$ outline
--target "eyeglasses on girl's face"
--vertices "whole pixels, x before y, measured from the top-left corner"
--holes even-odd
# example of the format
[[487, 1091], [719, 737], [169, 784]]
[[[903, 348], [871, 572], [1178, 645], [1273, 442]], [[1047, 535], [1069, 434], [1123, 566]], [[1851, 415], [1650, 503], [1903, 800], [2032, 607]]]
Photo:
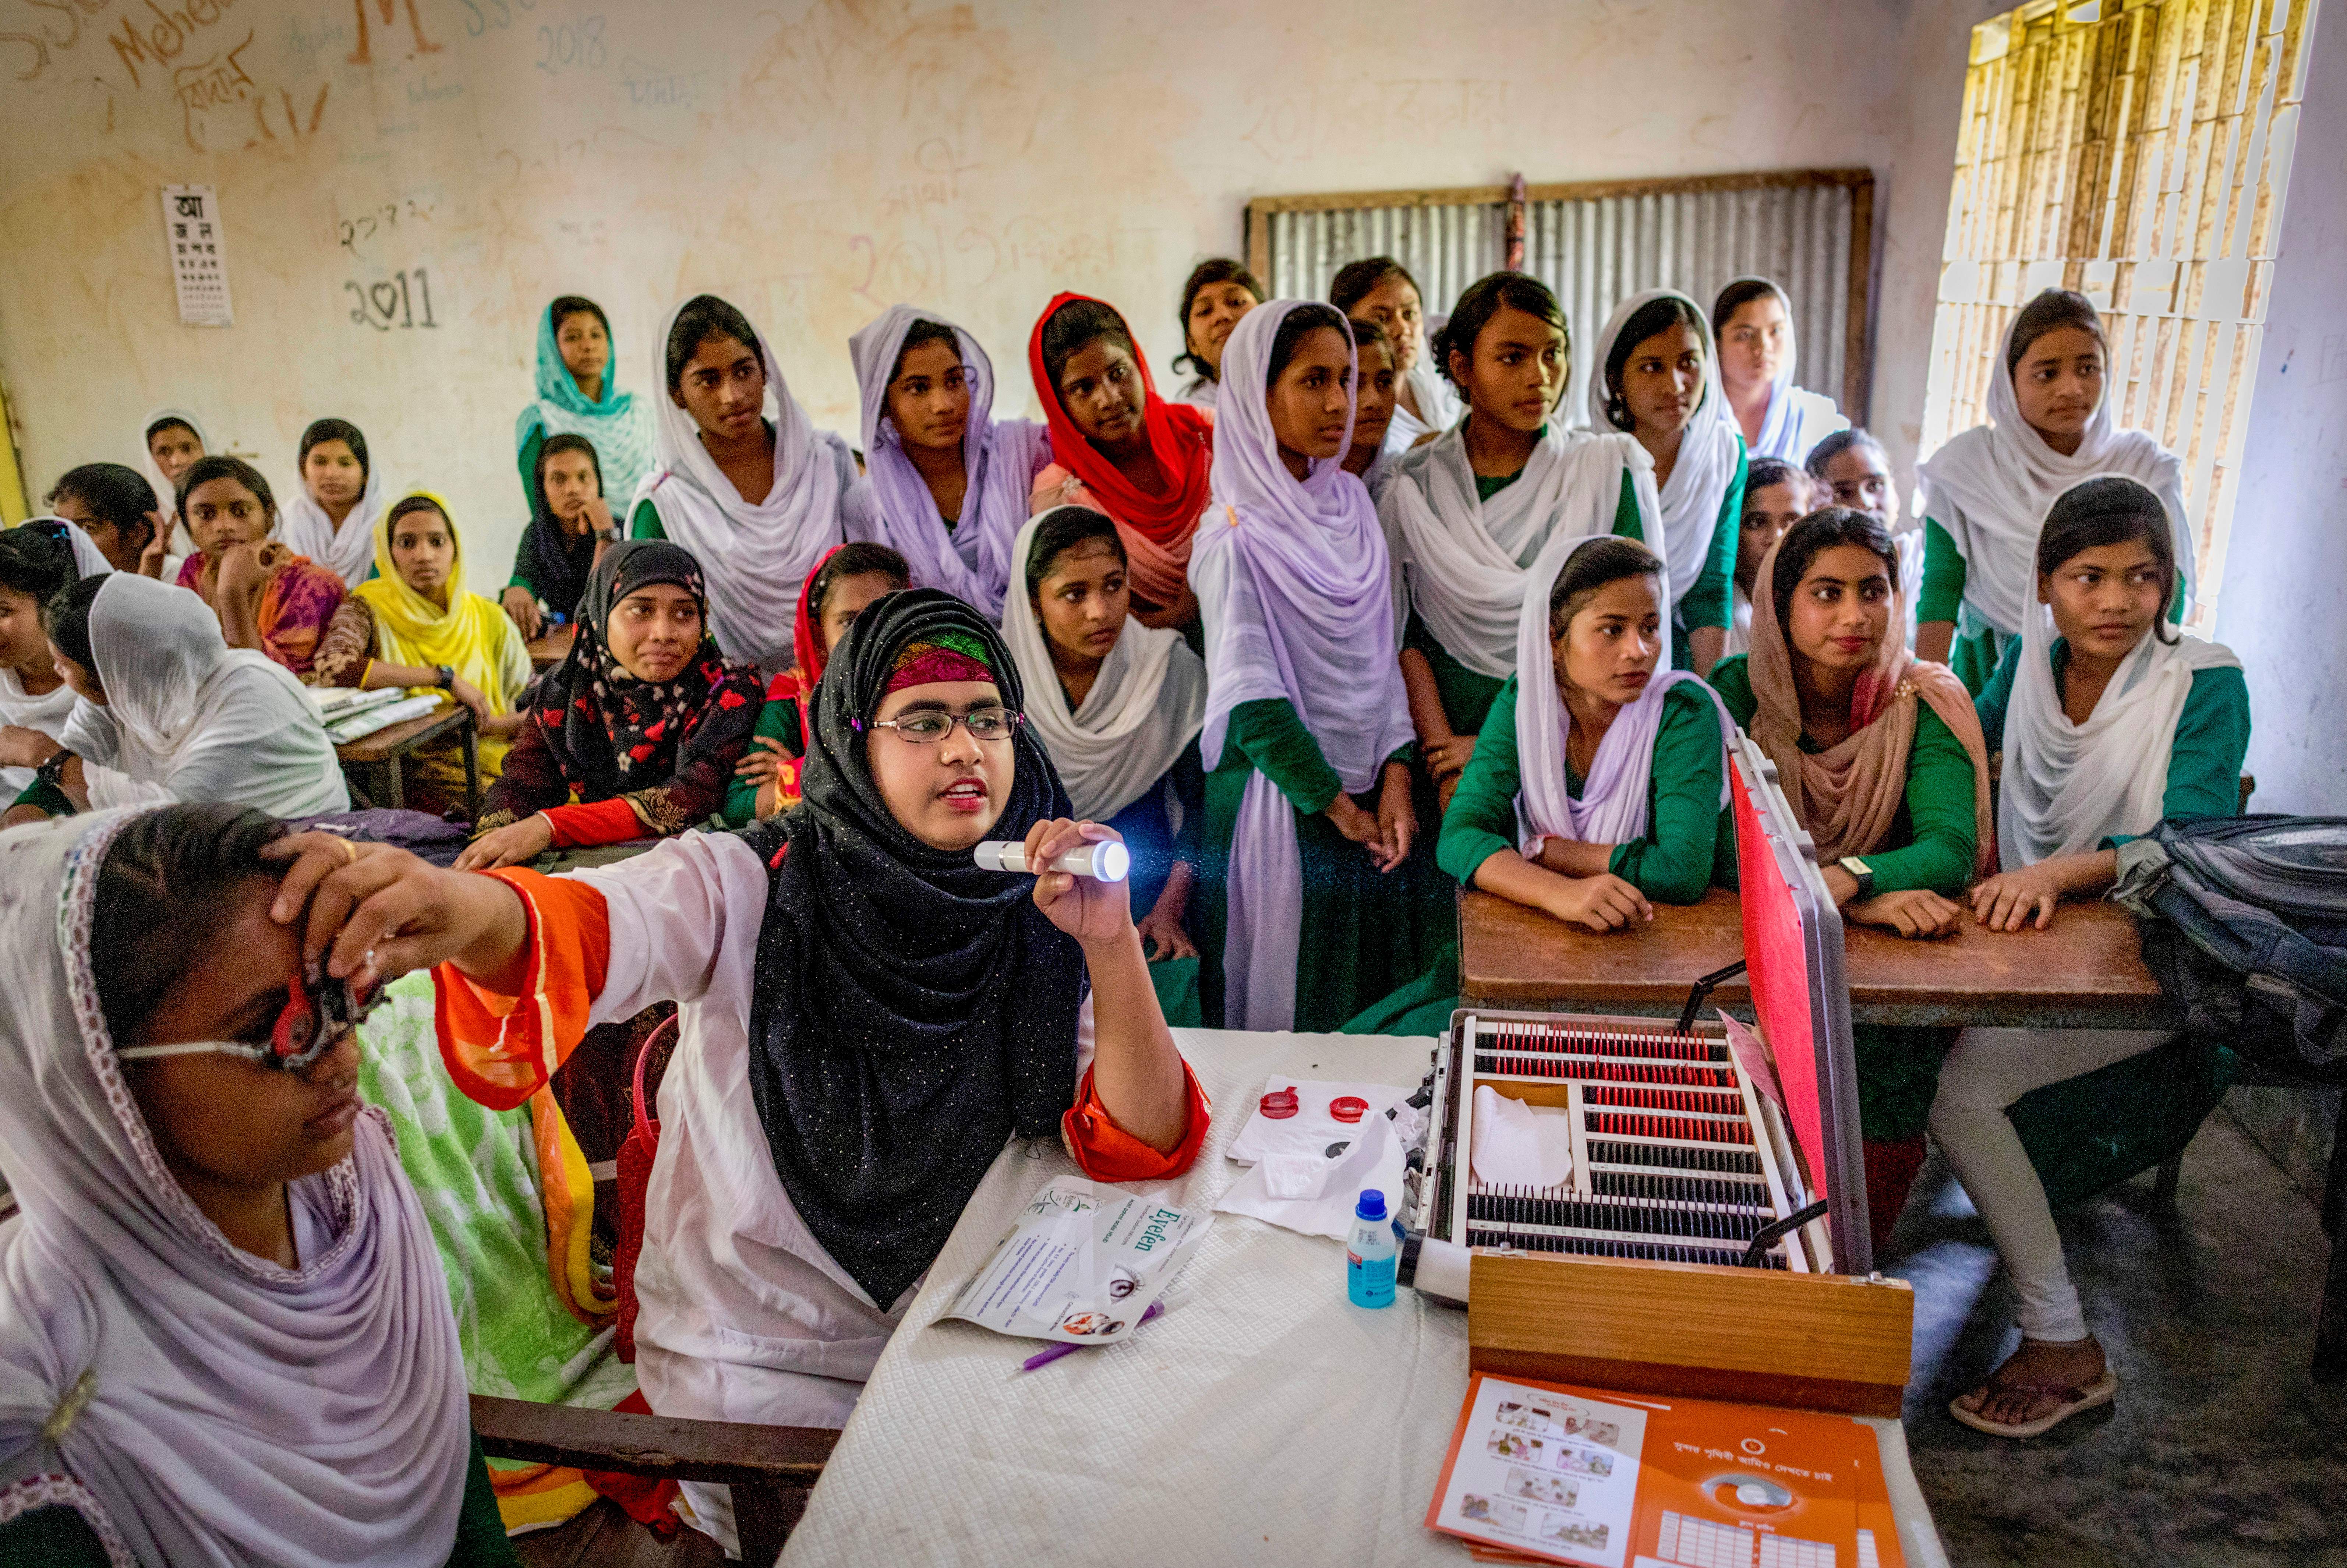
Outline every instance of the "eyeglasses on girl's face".
[[958, 715], [939, 709], [919, 709], [890, 720], [856, 721], [856, 728], [893, 729], [901, 740], [915, 745], [928, 746], [946, 741], [958, 724], [966, 728], [973, 738], [981, 742], [999, 742], [1010, 740], [1026, 716], [1001, 705], [985, 705]]

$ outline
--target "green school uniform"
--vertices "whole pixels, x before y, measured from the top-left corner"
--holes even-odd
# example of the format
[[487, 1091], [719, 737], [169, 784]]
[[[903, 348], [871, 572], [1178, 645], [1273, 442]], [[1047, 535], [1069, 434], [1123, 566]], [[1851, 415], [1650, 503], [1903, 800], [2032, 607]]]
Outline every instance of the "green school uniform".
[[[68, 1505], [52, 1505], [22, 1514], [0, 1526], [0, 1561], [17, 1568], [109, 1568], [110, 1560], [101, 1539], [82, 1516]], [[518, 1568], [518, 1561], [506, 1534], [477, 1435], [472, 1437], [466, 1487], [456, 1537], [446, 1568]]]
[[[1977, 846], [1975, 777], [1970, 755], [1938, 714], [1921, 700], [1901, 804], [1881, 845], [1863, 857], [1874, 873], [1876, 894], [1922, 888], [1955, 897], [1971, 879]], [[1942, 1060], [1953, 1039], [1952, 1030], [1860, 1024], [1853, 1029], [1862, 1134], [1870, 1139], [1901, 1139], [1924, 1131]], [[1757, 712], [1746, 655], [1737, 655], [1716, 665], [1711, 679], [1729, 713], [1747, 730]], [[1799, 742], [1804, 751], [1818, 750], [1805, 734]]]
[[[753, 741], [749, 754], [766, 749], [756, 745], [754, 736], [768, 736], [783, 743], [786, 754], [794, 757], [803, 755], [804, 739], [798, 697], [768, 699], [753, 729]], [[736, 774], [729, 784], [721, 812], [728, 826], [739, 829], [754, 820], [758, 783]]]
[[[2250, 710], [2244, 673], [2239, 668], [2205, 668], [2195, 671], [2172, 740], [2161, 815], [2167, 822], [2189, 822], [2229, 817], [2239, 814], [2239, 780], [2250, 737]], [[2001, 752], [2004, 723], [2023, 645], [2012, 638], [1975, 703], [1990, 752]], [[2059, 692], [2067, 664], [2067, 641], [2056, 638], [2049, 651]], [[2138, 835], [2122, 835], [2106, 840], [2106, 846], [2123, 844]]]
[[[1654, 742], [1648, 795], [1648, 829], [1641, 840], [1615, 845], [1607, 869], [1657, 902], [1688, 905], [1700, 899], [1712, 880], [1725, 758], [1717, 712], [1707, 695], [1684, 682], [1663, 696], [1664, 713]], [[1511, 676], [1495, 700], [1442, 825], [1437, 852], [1440, 867], [1464, 886], [1491, 855], [1518, 848], [1515, 801], [1521, 787], [1516, 733], [1517, 681]], [[1578, 800], [1584, 780], [1567, 772], [1568, 794]]]
[[[2042, 1087], [2014, 1103], [2012, 1121], [2054, 1207], [2065, 1206], [2152, 1167], [2185, 1147], [2223, 1092], [2217, 1053], [2207, 1041], [2186, 1037], [2085, 1075]], [[2250, 735], [2249, 701], [2242, 671], [2236, 667], [2196, 670], [2171, 743], [2161, 815], [2169, 822], [2229, 818], [2239, 811], [2239, 778]], [[2019, 638], [2010, 640], [1975, 703], [1991, 752], [2002, 750], [2004, 726], [2023, 647]], [[2058, 683], [2067, 662], [2066, 641], [2057, 639], [2049, 651]], [[2121, 835], [2102, 841], [2109, 848], [2136, 836]]]
[[[1983, 692], [2016, 639], [1994, 628], [1963, 601], [1968, 577], [1967, 565], [1950, 531], [1929, 515], [1924, 518], [1924, 562], [1915, 612], [1918, 623], [1953, 622], [1956, 629], [1947, 661], [1952, 669], [1975, 696]], [[2179, 570], [2178, 589], [2168, 615], [2172, 624], [2182, 624], [2185, 580]], [[1991, 753], [2000, 748], [1992, 741]]]
[[[1234, 709], [1219, 765], [1206, 776], [1199, 896], [1192, 907], [1202, 954], [1201, 1000], [1210, 1028], [1225, 1022], [1223, 956], [1226, 943], [1229, 857], [1242, 797], [1258, 768], [1277, 786], [1294, 809], [1301, 871], [1302, 939], [1298, 947], [1294, 1028], [1299, 1031], [1334, 1030], [1403, 979], [1424, 970], [1448, 937], [1452, 906], [1450, 885], [1433, 866], [1430, 823], [1423, 821], [1408, 862], [1389, 873], [1378, 873], [1364, 847], [1347, 839], [1323, 814], [1343, 785], [1289, 701], [1262, 698]], [[1378, 800], [1374, 788], [1354, 799], [1373, 814]], [[1389, 760], [1407, 762], [1407, 748]]]
[[[1689, 905], [1701, 897], [1713, 880], [1717, 843], [1727, 832], [1720, 807], [1725, 762], [1717, 710], [1704, 692], [1684, 682], [1665, 695], [1664, 713], [1654, 743], [1648, 794], [1648, 830], [1642, 839], [1615, 845], [1607, 868], [1656, 902]], [[1501, 684], [1441, 826], [1436, 852], [1439, 868], [1463, 887], [1472, 886], [1473, 874], [1492, 854], [1518, 849], [1515, 800], [1522, 785], [1515, 726], [1518, 683], [1512, 676]], [[1458, 1002], [1459, 979], [1455, 947], [1426, 972], [1348, 1020], [1344, 1032], [1413, 1035], [1440, 1033]], [[1579, 800], [1585, 781], [1567, 771], [1568, 793]]]

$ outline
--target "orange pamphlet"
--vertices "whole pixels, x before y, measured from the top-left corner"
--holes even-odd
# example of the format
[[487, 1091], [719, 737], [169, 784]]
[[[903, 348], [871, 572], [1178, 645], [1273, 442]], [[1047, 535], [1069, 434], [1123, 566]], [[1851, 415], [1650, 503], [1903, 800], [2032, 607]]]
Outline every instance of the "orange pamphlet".
[[1902, 1568], [1874, 1431], [1850, 1417], [1694, 1399], [1664, 1399], [1475, 1374], [1425, 1522], [1471, 1542], [1480, 1560], [1563, 1563], [1584, 1568]]

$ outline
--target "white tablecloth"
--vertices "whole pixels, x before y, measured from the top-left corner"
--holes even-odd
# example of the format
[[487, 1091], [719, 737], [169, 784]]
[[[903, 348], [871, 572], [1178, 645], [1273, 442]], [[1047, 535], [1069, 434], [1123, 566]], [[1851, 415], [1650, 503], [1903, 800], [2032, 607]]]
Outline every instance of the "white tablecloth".
[[[1422, 1524], [1468, 1380], [1466, 1316], [1403, 1290], [1385, 1310], [1348, 1305], [1341, 1245], [1222, 1214], [1175, 1286], [1175, 1305], [1126, 1343], [1082, 1350], [1030, 1374], [1014, 1369], [1041, 1345], [939, 1317], [1044, 1182], [1075, 1169], [1054, 1140], [1009, 1148], [978, 1190], [878, 1365], [781, 1561], [789, 1568], [859, 1564], [988, 1568], [1039, 1563], [1130, 1568], [1318, 1564], [1337, 1568], [1469, 1564], [1465, 1545]], [[1269, 1073], [1416, 1085], [1430, 1063], [1430, 1040], [1177, 1030], [1175, 1037], [1214, 1104], [1214, 1127], [1193, 1170], [1154, 1192], [1174, 1204], [1208, 1208], [1241, 1171], [1223, 1158]], [[1910, 1568], [1946, 1568], [1896, 1421], [1875, 1424]]]

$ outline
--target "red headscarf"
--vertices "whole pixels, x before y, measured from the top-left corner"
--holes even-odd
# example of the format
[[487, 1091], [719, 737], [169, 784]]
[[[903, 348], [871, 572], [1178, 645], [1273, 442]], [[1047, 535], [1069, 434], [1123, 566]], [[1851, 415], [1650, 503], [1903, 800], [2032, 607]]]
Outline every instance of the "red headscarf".
[[1105, 305], [1089, 296], [1063, 292], [1051, 301], [1030, 333], [1029, 358], [1035, 389], [1047, 415], [1053, 458], [1078, 478], [1117, 525], [1126, 545], [1133, 588], [1144, 598], [1162, 606], [1175, 603], [1184, 586], [1193, 534], [1208, 502], [1213, 448], [1213, 420], [1204, 410], [1160, 399], [1144, 354], [1133, 339], [1133, 354], [1142, 376], [1145, 397], [1143, 418], [1151, 449], [1171, 487], [1163, 491], [1140, 490], [1083, 436], [1068, 415], [1042, 356], [1044, 325], [1065, 305], [1079, 301]]
[[815, 581], [840, 545], [825, 551], [804, 580], [795, 610], [794, 632], [794, 667], [775, 675], [767, 691], [767, 701], [794, 700], [799, 703], [803, 749], [811, 744], [806, 699], [819, 682], [826, 657], [818, 622], [820, 609], [810, 602]]

